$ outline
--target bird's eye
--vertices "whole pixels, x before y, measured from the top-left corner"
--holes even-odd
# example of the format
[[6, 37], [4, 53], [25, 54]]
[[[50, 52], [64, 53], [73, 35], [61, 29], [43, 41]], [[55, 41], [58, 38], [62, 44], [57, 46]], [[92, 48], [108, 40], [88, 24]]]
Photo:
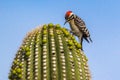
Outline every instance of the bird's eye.
[[67, 19], [66, 15], [65, 18], [66, 19]]

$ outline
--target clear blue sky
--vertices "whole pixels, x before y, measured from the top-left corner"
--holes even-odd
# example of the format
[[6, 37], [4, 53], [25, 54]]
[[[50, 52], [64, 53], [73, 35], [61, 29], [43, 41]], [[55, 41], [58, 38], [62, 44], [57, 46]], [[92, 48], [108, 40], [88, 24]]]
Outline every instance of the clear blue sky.
[[[80, 16], [85, 21], [88, 28], [91, 34], [91, 38], [93, 39], [93, 43], [89, 44], [86, 42], [83, 43], [85, 53], [87, 56], [89, 60], [89, 64], [92, 76], [92, 80], [120, 80], [120, 34], [119, 36], [120, 30], [120, 0], [58, 0], [9, 0], [1, 0], [0, 3], [0, 80], [8, 80], [7, 78], [13, 59], [14, 58], [17, 51], [22, 42], [23, 38], [25, 37], [26, 33], [34, 28], [39, 25], [46, 24], [51, 22], [55, 24], [58, 23], [63, 26], [64, 20], [64, 15], [67, 10], [71, 10], [76, 14]], [[67, 23], [66, 28], [69, 28], [69, 25]]]

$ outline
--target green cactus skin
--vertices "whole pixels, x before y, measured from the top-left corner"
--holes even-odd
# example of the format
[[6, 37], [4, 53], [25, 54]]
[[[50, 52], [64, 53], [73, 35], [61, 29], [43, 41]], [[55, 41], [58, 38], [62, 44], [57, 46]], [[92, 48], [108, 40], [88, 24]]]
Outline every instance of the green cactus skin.
[[9, 75], [9, 80], [91, 80], [91, 78], [87, 62], [88, 60], [85, 55], [81, 50], [81, 45], [75, 40], [74, 36], [70, 34], [67, 30], [68, 29], [62, 28], [59, 24], [55, 25], [54, 25], [51, 23], [47, 25], [43, 25], [42, 27], [39, 27], [28, 33], [24, 40], [23, 39], [23, 43], [20, 47], [12, 64], [12, 66]]

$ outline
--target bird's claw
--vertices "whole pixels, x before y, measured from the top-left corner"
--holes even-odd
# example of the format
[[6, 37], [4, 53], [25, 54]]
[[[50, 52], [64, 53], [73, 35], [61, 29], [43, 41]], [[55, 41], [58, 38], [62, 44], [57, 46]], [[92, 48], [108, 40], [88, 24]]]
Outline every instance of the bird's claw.
[[75, 32], [71, 30], [67, 29], [67, 31], [68, 31], [74, 35], [75, 35]]
[[75, 32], [71, 30], [70, 29], [70, 34], [71, 32], [74, 36], [75, 34]]

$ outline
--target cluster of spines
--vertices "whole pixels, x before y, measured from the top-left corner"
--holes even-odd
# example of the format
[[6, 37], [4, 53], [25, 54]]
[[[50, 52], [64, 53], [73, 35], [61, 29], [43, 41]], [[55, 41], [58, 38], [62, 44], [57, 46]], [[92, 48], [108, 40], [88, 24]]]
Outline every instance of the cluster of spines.
[[55, 25], [51, 24], [45, 25], [44, 25], [41, 27], [37, 28], [28, 34], [26, 38], [24, 39], [23, 43], [17, 53], [12, 65], [11, 70], [9, 75], [9, 79], [12, 80], [51, 80], [90, 80], [90, 75], [87, 63], [87, 59], [83, 52], [81, 50], [81, 45], [75, 40], [74, 36], [69, 33], [66, 28], [61, 28], [59, 24]]

